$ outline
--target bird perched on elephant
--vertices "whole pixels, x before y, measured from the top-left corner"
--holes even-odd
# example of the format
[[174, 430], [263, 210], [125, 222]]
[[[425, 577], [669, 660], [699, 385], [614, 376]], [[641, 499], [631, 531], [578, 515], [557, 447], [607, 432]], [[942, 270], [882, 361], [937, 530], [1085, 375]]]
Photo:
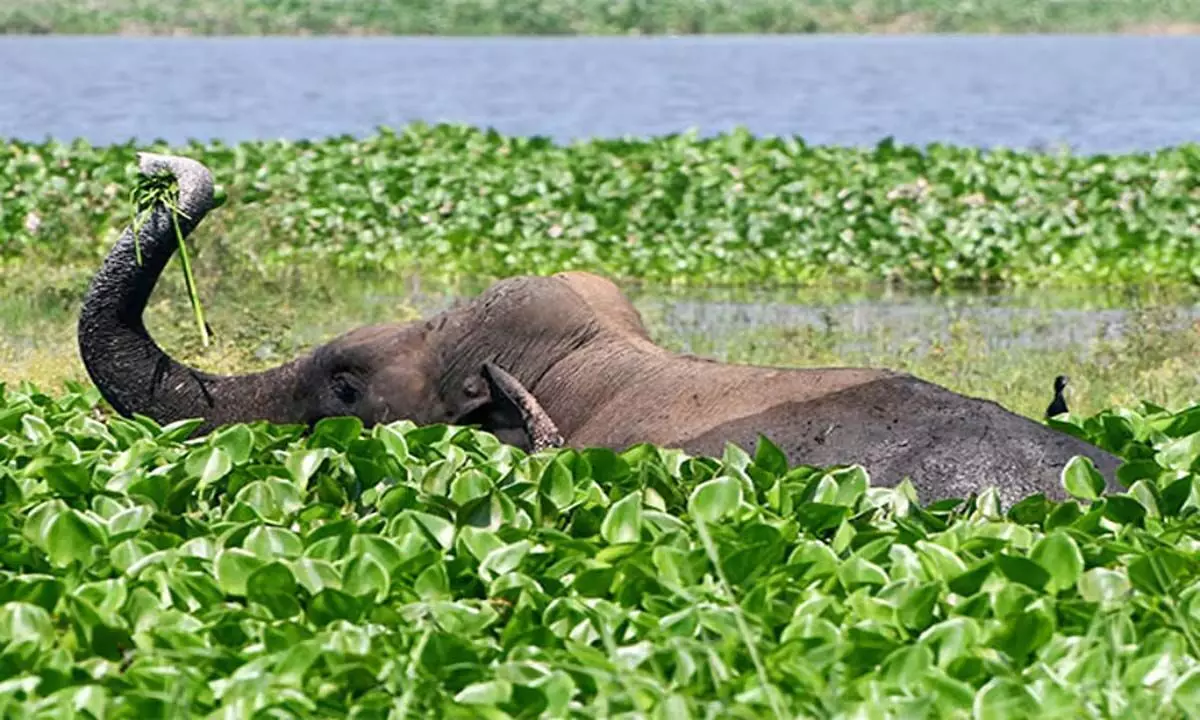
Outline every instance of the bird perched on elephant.
[[[719, 455], [730, 442], [752, 450], [760, 434], [767, 436], [797, 465], [862, 464], [876, 485], [890, 486], [911, 477], [923, 502], [969, 495], [994, 485], [1006, 505], [1037, 492], [1061, 499], [1060, 470], [1076, 454], [1090, 458], [1113, 490], [1120, 459], [1088, 443], [1010, 412], [994, 402], [964, 396], [906, 373], [870, 368], [777, 368], [722, 363], [668, 351], [652, 341], [635, 307], [610, 280], [583, 271], [500, 280], [475, 299], [422, 321], [357, 328], [277, 368], [245, 375], [219, 376], [188, 367], [167, 356], [148, 334], [141, 319], [148, 297], [177, 243], [170, 211], [159, 204], [139, 229], [143, 264], [135, 264], [133, 228], [127, 228], [89, 287], [79, 321], [79, 344], [85, 367], [104, 396], [121, 414], [140, 413], [162, 422], [191, 417], [204, 417], [207, 428], [236, 421], [314, 422], [326, 416], [359, 416], [367, 425], [406, 418], [418, 423], [474, 424], [520, 446], [624, 447], [645, 442], [704, 455]], [[206, 166], [188, 158], [143, 154], [139, 162], [143, 173], [172, 172], [178, 180], [179, 229], [186, 237], [212, 208], [212, 177]]]

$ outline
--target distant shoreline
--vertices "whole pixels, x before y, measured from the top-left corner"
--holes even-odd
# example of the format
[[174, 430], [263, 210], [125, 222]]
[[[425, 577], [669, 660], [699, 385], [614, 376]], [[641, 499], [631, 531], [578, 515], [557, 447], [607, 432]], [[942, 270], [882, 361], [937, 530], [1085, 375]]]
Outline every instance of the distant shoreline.
[[884, 29], [870, 29], [859, 31], [771, 32], [674, 33], [645, 33], [634, 31], [619, 33], [553, 33], [541, 34], [512, 32], [496, 33], [395, 33], [367, 28], [350, 28], [343, 31], [318, 32], [302, 29], [291, 31], [198, 32], [186, 27], [124, 28], [114, 32], [88, 32], [76, 28], [57, 31], [20, 31], [5, 27], [0, 29], [0, 37], [117, 37], [121, 38], [218, 37], [323, 38], [458, 38], [462, 39], [521, 38], [567, 39], [572, 38], [605, 38], [730, 37], [754, 37], [857, 36], [866, 37], [951, 36], [1054, 35], [1148, 37], [1200, 37], [1200, 24], [1180, 23], [1130, 27], [1126, 29], [1087, 31], [1057, 28], [1036, 31], [998, 30], [974, 31], [953, 30], [941, 31], [895, 31]]
[[150, 4], [137, 0], [93, 0], [85, 5], [77, 0], [43, 0], [35, 5], [25, 0], [0, 0], [0, 35], [233, 36], [543, 36], [550, 37], [603, 36], [843, 34], [892, 35], [933, 34], [1096, 34], [1200, 36], [1200, 7], [1146, 8], [1145, 0], [1112, 0], [1066, 3], [1049, 0], [976, 0], [966, 8], [948, 7], [944, 0], [910, 0], [900, 12], [893, 0], [796, 0], [790, 4], [775, 0], [658, 0], [651, 4], [605, 0], [577, 0], [569, 5], [542, 0], [507, 0], [501, 7], [488, 0], [441, 0], [436, 3], [419, 3], [412, 0], [313, 0], [285, 3], [250, 0], [235, 4], [224, 0], [192, 0], [184, 5]]

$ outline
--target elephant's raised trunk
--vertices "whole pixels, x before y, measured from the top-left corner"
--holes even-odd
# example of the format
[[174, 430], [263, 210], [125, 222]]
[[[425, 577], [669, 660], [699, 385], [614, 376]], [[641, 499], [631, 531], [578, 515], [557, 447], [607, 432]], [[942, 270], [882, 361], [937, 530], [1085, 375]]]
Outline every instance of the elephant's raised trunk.
[[[141, 317], [157, 280], [178, 245], [172, 210], [157, 202], [138, 231], [142, 263], [137, 262], [133, 227], [126, 228], [87, 290], [78, 325], [78, 339], [82, 362], [105, 399], [122, 415], [142, 414], [162, 423], [188, 418], [205, 418], [207, 428], [231, 422], [265, 419], [283, 422], [298, 420], [289, 416], [295, 371], [291, 363], [261, 373], [239, 376], [219, 376], [201, 372], [171, 359], [151, 338]], [[212, 175], [202, 163], [186, 158], [143, 153], [138, 156], [142, 174], [172, 173], [178, 181], [178, 222], [181, 235], [186, 238], [214, 205]]]

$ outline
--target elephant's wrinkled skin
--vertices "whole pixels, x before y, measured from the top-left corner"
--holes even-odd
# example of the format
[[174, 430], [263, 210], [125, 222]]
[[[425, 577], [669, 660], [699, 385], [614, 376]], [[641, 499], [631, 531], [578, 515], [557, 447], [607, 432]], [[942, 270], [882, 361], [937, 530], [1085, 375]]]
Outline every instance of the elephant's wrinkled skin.
[[[370, 423], [406, 418], [419, 422], [476, 423], [519, 445], [531, 433], [511, 402], [496, 402], [494, 384], [481, 377], [481, 367], [490, 362], [510, 371], [518, 388], [530, 390], [569, 446], [623, 448], [642, 441], [717, 456], [728, 441], [752, 450], [760, 432], [768, 436], [797, 464], [864, 464], [877, 485], [892, 485], [910, 476], [924, 501], [965, 496], [995, 484], [1005, 505], [1037, 492], [1061, 498], [1060, 470], [1074, 454], [1091, 457], [1113, 490], [1118, 458], [1082, 441], [1012, 413], [993, 402], [966, 397], [904, 373], [875, 369], [782, 369], [718, 363], [667, 351], [652, 342], [636, 310], [613, 283], [590, 273], [570, 272], [547, 277], [520, 276], [500, 281], [475, 300], [420, 323], [361, 327], [294, 361], [262, 373], [233, 377], [205, 375], [169, 359], [147, 336], [140, 317], [150, 290], [176, 244], [165, 210], [158, 209], [142, 234], [145, 267], [135, 268], [128, 231], [93, 282], [80, 319], [80, 347], [87, 368], [106, 398], [122, 413], [139, 412], [161, 421], [202, 416], [212, 425], [254, 419], [312, 422], [323, 416], [355, 415]], [[169, 168], [179, 179], [184, 232], [189, 232], [211, 206], [211, 177], [201, 164], [188, 160], [145, 155], [142, 169]]]

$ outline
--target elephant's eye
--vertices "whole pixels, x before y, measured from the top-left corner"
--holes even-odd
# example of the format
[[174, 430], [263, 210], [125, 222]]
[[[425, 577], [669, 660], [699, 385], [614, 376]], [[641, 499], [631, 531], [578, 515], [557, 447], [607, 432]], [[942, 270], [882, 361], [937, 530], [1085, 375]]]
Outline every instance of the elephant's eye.
[[361, 396], [361, 391], [357, 385], [350, 377], [343, 373], [339, 373], [333, 377], [332, 388], [334, 396], [340, 401], [348, 405], [352, 405], [358, 402]]

